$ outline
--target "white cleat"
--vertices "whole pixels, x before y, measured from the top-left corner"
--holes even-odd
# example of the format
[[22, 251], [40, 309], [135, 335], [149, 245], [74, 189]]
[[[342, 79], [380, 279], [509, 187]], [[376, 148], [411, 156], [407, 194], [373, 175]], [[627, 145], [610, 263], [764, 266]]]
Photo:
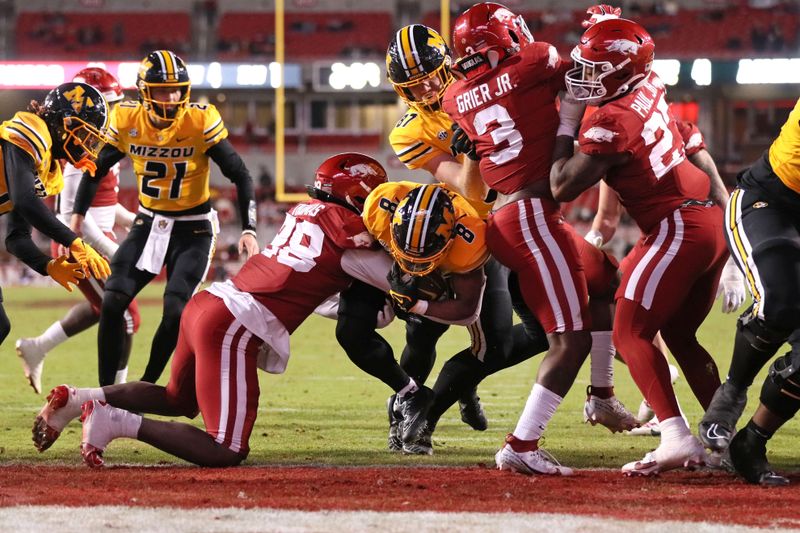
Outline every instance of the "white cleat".
[[515, 452], [507, 442], [495, 455], [496, 464], [498, 469], [529, 475], [539, 474], [542, 475], [551, 475], [570, 476], [574, 474], [572, 469], [561, 465], [547, 452], [540, 448], [532, 451], [520, 452]]
[[627, 432], [627, 435], [632, 436], [652, 436], [657, 437], [661, 435], [661, 431], [660, 424], [657, 417], [653, 416], [650, 420], [643, 424], [639, 427], [632, 429]]
[[686, 468], [691, 470], [705, 465], [708, 459], [704, 447], [694, 435], [687, 435], [677, 442], [663, 443], [656, 449], [646, 454], [642, 460], [628, 463], [622, 467], [622, 473], [627, 476], [653, 476], [666, 471], [682, 468]]
[[587, 388], [588, 397], [584, 405], [584, 422], [593, 425], [599, 424], [607, 428], [613, 433], [630, 430], [639, 426], [639, 423], [636, 419], [614, 395], [607, 399], [602, 399], [591, 394], [591, 386]]
[[34, 390], [36, 394], [41, 394], [41, 378], [44, 359], [47, 353], [40, 348], [37, 342], [31, 338], [20, 338], [15, 342], [16, 353], [21, 359], [25, 376]]
[[52, 389], [47, 398], [47, 402], [36, 417], [32, 431], [34, 444], [39, 452], [47, 450], [58, 438], [61, 432], [68, 423], [81, 415], [81, 407], [77, 398], [77, 390], [67, 385], [61, 385]]
[[81, 448], [81, 454], [84, 461], [89, 467], [95, 468], [104, 466], [103, 453], [109, 442], [116, 437], [113, 430], [115, 426], [114, 413], [118, 408], [113, 407], [102, 401], [96, 400], [89, 400], [82, 405], [81, 421], [83, 425]]

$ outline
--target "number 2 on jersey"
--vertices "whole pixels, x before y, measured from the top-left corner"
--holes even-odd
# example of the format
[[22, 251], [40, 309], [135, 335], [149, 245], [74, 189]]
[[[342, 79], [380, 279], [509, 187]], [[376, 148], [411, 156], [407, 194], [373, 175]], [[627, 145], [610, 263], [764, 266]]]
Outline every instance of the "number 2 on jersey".
[[[684, 152], [680, 146], [669, 154], [669, 158], [665, 163], [664, 158], [673, 147], [674, 136], [668, 126], [670, 118], [668, 113], [668, 106], [662, 93], [651, 116], [645, 123], [641, 134], [646, 146], [652, 145], [649, 159], [655, 178], [659, 179], [685, 159]], [[662, 132], [661, 138], [656, 142], [658, 131]]]
[[176, 199], [180, 198], [181, 188], [182, 181], [186, 173], [188, 165], [186, 161], [171, 163], [174, 168], [174, 172], [170, 172], [169, 164], [161, 161], [153, 161], [151, 160], [146, 162], [144, 169], [146, 173], [141, 176], [141, 193], [146, 196], [157, 199], [162, 199], [162, 187], [150, 185], [150, 181], [158, 179], [169, 178], [172, 180], [169, 186], [169, 199]]
[[271, 259], [277, 255], [276, 259], [279, 263], [289, 267], [298, 272], [309, 272], [316, 264], [315, 259], [321, 255], [325, 236], [323, 231], [318, 225], [308, 221], [298, 221], [294, 216], [287, 214], [283, 225], [269, 246], [260, 253]]

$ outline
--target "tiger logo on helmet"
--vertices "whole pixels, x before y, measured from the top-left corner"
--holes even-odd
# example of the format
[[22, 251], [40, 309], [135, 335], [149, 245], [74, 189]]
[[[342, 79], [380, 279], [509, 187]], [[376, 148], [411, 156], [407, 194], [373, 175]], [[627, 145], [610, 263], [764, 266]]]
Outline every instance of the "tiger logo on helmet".
[[441, 101], [448, 86], [452, 83], [453, 79], [450, 69], [452, 62], [452, 56], [449, 48], [440, 34], [431, 28], [420, 24], [413, 24], [401, 28], [395, 35], [388, 48], [386, 60], [388, 78], [395, 90], [408, 106], [423, 111], [436, 111], [440, 109]]
[[423, 185], [412, 190], [399, 202], [392, 217], [390, 250], [395, 260], [403, 271], [414, 276], [423, 276], [437, 269], [442, 262], [453, 243], [456, 232], [456, 218], [453, 203], [446, 189], [437, 185]]

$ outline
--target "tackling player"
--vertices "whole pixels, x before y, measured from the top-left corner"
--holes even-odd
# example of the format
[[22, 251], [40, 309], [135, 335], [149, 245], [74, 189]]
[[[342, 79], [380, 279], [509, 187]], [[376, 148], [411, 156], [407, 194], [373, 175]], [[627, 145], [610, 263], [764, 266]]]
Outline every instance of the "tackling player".
[[[181, 311], [206, 275], [214, 249], [218, 223], [209, 201], [209, 158], [236, 187], [242, 228], [239, 249], [252, 256], [259, 252], [255, 234], [256, 214], [252, 180], [244, 163], [227, 138], [228, 132], [214, 105], [190, 102], [190, 78], [184, 62], [173, 52], [160, 50], [150, 53], [141, 63], [137, 77], [138, 102], [123, 102], [113, 110], [110, 128], [110, 144], [103, 149], [98, 160], [98, 171], [103, 177], [111, 167], [127, 155], [131, 157], [138, 182], [140, 208], [132, 229], [112, 259], [112, 273], [103, 296], [98, 333], [99, 380], [101, 385], [113, 384], [122, 354], [119, 340], [124, 337], [125, 327], [124, 313], [138, 292], [166, 266], [167, 280], [164, 293], [163, 316], [153, 340], [148, 364], [142, 379], [153, 383], [159, 378], [176, 345]], [[85, 173], [75, 200], [71, 225], [73, 229], [80, 227], [100, 182]]]
[[[104, 283], [100, 280], [85, 279], [78, 281], [77, 286], [87, 301], [74, 305], [61, 320], [55, 322], [38, 337], [17, 339], [16, 352], [21, 357], [25, 375], [37, 395], [41, 392], [41, 378], [44, 359], [48, 352], [71, 337], [96, 324], [99, 319]], [[100, 180], [99, 190], [80, 229], [86, 241], [106, 257], [112, 258], [118, 247], [113, 231], [116, 220], [129, 229], [135, 216], [118, 203], [119, 164], [115, 164]], [[86, 83], [94, 87], [103, 94], [110, 108], [125, 97], [118, 82], [112, 74], [98, 67], [89, 67], [78, 72], [72, 81]], [[65, 224], [69, 224], [74, 200], [83, 171], [67, 161], [63, 170], [64, 187], [56, 199], [56, 216]], [[135, 299], [125, 313], [126, 333], [123, 339], [123, 355], [115, 379], [116, 383], [125, 382], [127, 373], [127, 363], [132, 345], [132, 336], [138, 328], [140, 319]], [[58, 246], [53, 242], [53, 257], [59, 257]]]
[[[514, 25], [515, 15], [499, 4], [483, 3], [466, 10], [455, 22], [453, 43], [460, 57], [454, 69], [462, 77], [447, 90], [442, 106], [474, 143], [484, 181], [499, 194], [487, 228], [487, 242], [494, 257], [518, 274], [520, 287], [525, 303], [546, 332], [550, 346], [518, 425], [496, 457], [498, 467], [524, 473], [571, 474], [571, 469], [560, 466], [539, 450], [538, 441], [591, 349], [594, 361], [602, 361], [603, 373], [592, 370], [592, 376], [604, 375], [605, 381], [591, 388], [591, 418], [608, 418], [611, 431], [629, 429], [638, 424], [613, 395], [610, 305], [611, 291], [616, 275], [615, 265], [607, 256], [587, 243], [566, 223], [550, 193], [548, 175], [557, 133], [573, 134], [584, 107], [561, 100], [561, 109], [564, 126], [560, 127], [556, 98], [564, 89], [563, 76], [568, 67], [549, 43], [535, 42], [522, 46], [526, 39]], [[596, 329], [595, 342], [589, 330]]]
[[703, 408], [708, 406], [720, 380], [714, 360], [696, 339], [696, 332], [711, 308], [727, 254], [721, 232], [722, 215], [719, 207], [709, 200], [709, 177], [685, 158], [683, 141], [665, 100], [665, 86], [651, 69], [655, 46], [648, 32], [632, 20], [616, 19], [599, 22], [584, 33], [571, 55], [576, 65], [565, 75], [570, 96], [601, 107], [581, 125], [579, 137], [580, 150], [574, 156], [557, 158], [551, 170], [551, 186], [554, 199], [568, 202], [603, 178], [619, 196], [622, 203], [644, 234], [632, 252], [616, 296], [617, 303], [614, 324], [614, 342], [628, 365], [635, 383], [653, 408], [661, 426], [661, 445], [642, 459], [624, 465], [622, 471], [628, 475], [648, 476], [672, 469], [703, 464], [706, 457], [702, 444], [693, 436], [677, 405], [665, 356], [651, 343], [659, 330]]
[[[309, 191], [313, 198], [290, 209], [278, 234], [262, 252], [251, 256], [233, 280], [214, 284], [194, 296], [184, 310], [176, 352], [172, 362], [169, 383], [164, 387], [142, 381], [81, 390], [63, 384], [52, 390], [34, 425], [34, 445], [42, 452], [51, 446], [68, 422], [80, 416], [83, 423], [81, 453], [87, 465], [95, 467], [103, 465], [103, 451], [114, 438], [135, 438], [185, 460], [203, 466], [235, 466], [245, 459], [249, 450], [249, 439], [257, 414], [259, 391], [257, 368], [278, 374], [285, 370], [290, 353], [289, 336], [325, 299], [348, 287], [352, 280], [343, 265], [348, 251], [372, 247], [373, 240], [366, 231], [360, 216], [366, 192], [386, 180], [385, 172], [376, 161], [360, 154], [340, 154], [329, 159], [319, 169], [336, 166], [343, 161], [358, 160], [357, 169], [332, 176], [318, 171], [314, 186]], [[205, 431], [189, 424], [145, 418], [133, 412], [172, 416], [203, 417]]]
[[[105, 279], [109, 274], [108, 264], [91, 246], [85, 243], [56, 218], [43, 201], [44, 197], [57, 194], [63, 187], [62, 171], [57, 159], [66, 159], [76, 166], [93, 171], [98, 146], [104, 141], [104, 131], [108, 122], [108, 107], [102, 95], [91, 86], [81, 83], [67, 83], [58, 86], [48, 93], [43, 103], [32, 101], [28, 112], [19, 112], [0, 126], [0, 215], [9, 214], [8, 230], [5, 242], [7, 250], [41, 275], [48, 275], [71, 292], [71, 285], [90, 275], [98, 279]], [[40, 251], [30, 235], [33, 227], [68, 249], [74, 262], [66, 254], [53, 259]], [[0, 345], [10, 332], [11, 324], [2, 305], [2, 292], [0, 292]]]

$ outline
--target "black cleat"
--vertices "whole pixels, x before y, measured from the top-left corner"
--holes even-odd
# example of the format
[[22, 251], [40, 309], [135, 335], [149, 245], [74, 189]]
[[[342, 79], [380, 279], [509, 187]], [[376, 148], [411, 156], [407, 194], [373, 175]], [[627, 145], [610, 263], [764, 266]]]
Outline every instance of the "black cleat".
[[768, 487], [784, 486], [790, 484], [788, 479], [775, 473], [772, 469], [766, 457], [766, 439], [749, 428], [745, 427], [731, 439], [729, 450], [731, 462], [736, 472], [742, 476], [747, 482]]
[[489, 425], [483, 408], [480, 402], [480, 399], [477, 394], [477, 390], [473, 389], [469, 393], [464, 395], [458, 402], [462, 421], [476, 431], [485, 431]]
[[433, 455], [432, 438], [433, 429], [430, 424], [426, 423], [417, 439], [411, 443], [403, 443], [402, 448], [403, 453], [409, 455]]
[[709, 406], [703, 418], [699, 424], [699, 437], [704, 446], [714, 451], [724, 451], [730, 444], [731, 440], [736, 432], [736, 425], [745, 407], [747, 400], [746, 389], [740, 390], [727, 381], [722, 383], [715, 393]]
[[388, 450], [393, 451], [401, 451], [403, 447], [403, 443], [400, 434], [400, 427], [402, 420], [399, 412], [395, 408], [396, 393], [388, 398], [387, 403], [387, 409], [389, 421]]
[[430, 388], [423, 386], [411, 393], [407, 393], [402, 399], [399, 399], [399, 409], [402, 420], [400, 424], [400, 434], [401, 438], [404, 443], [413, 443], [418, 439], [426, 423], [427, 414], [434, 400], [435, 394]]

